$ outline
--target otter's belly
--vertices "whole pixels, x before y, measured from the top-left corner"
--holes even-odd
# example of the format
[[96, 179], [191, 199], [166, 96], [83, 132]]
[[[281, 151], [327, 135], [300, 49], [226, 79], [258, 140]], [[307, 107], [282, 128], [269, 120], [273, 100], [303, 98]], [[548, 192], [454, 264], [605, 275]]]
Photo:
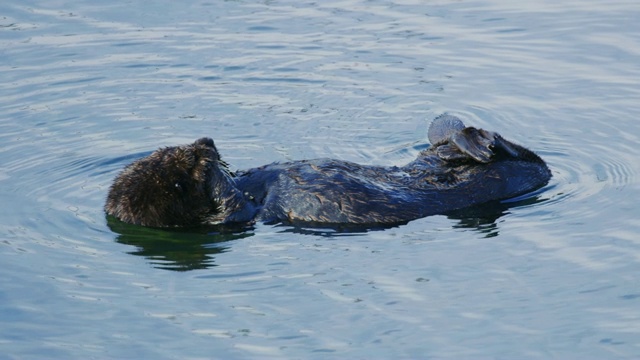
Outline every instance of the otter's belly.
[[238, 183], [238, 187], [252, 194], [261, 205], [256, 220], [268, 222], [355, 224], [387, 224], [400, 223], [430, 215], [439, 214], [493, 200], [499, 200], [523, 194], [543, 185], [548, 179], [548, 170], [544, 164], [537, 164], [516, 159], [486, 164], [473, 163], [453, 165], [431, 158], [427, 152], [421, 161], [416, 161], [404, 167], [390, 167], [368, 166], [329, 159], [321, 159], [280, 164], [274, 164], [251, 170], [244, 174]]

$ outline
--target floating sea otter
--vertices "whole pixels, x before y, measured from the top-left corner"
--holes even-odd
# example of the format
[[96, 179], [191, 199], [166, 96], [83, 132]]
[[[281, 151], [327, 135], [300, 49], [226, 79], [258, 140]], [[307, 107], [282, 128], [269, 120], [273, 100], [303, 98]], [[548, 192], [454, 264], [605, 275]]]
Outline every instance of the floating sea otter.
[[396, 224], [435, 214], [441, 214], [490, 201], [510, 198], [530, 192], [547, 184], [551, 174], [545, 162], [536, 154], [503, 138], [497, 133], [465, 126], [460, 119], [446, 114], [434, 119], [427, 133], [431, 146], [419, 154], [417, 159], [404, 166], [371, 166], [331, 159], [321, 159], [269, 164], [262, 167], [231, 173], [210, 138], [202, 138], [189, 145], [162, 148], [128, 166], [118, 175], [110, 189], [105, 207], [107, 213], [125, 222], [154, 227], [182, 227], [225, 224], [250, 224], [255, 222], [299, 224], [324, 226], [345, 224], [372, 225]]

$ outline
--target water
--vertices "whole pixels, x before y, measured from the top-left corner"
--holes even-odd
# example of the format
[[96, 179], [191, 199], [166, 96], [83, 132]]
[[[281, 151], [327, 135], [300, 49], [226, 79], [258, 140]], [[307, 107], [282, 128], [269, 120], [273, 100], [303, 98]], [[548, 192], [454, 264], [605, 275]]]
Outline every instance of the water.
[[[154, 358], [158, 359], [235, 358], [640, 358], [640, 167], [638, 160], [640, 97], [640, 8], [635, 1], [396, 1], [262, 1], [118, 3], [9, 1], [0, 6], [0, 234], [0, 358]], [[404, 226], [361, 233], [336, 233], [329, 230], [259, 225], [244, 233], [216, 234], [159, 231], [106, 222], [102, 208], [109, 183], [123, 166], [160, 146], [190, 142], [201, 136], [212, 136], [225, 159], [236, 169], [293, 159], [331, 157], [369, 164], [399, 165], [410, 161], [426, 144], [427, 121], [446, 111], [459, 115], [469, 124], [495, 131], [538, 152], [552, 167], [553, 181], [535, 196], [494, 208], [415, 220]]]

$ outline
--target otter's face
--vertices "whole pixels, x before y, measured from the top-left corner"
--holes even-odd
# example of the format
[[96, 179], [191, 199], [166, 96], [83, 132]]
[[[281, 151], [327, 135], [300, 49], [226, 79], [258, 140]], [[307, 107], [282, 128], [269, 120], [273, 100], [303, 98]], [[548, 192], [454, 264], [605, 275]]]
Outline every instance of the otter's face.
[[156, 227], [181, 226], [196, 226], [206, 223], [220, 213], [222, 205], [213, 197], [214, 187], [218, 187], [221, 181], [226, 182], [231, 181], [226, 165], [220, 158], [212, 139], [202, 138], [189, 145], [162, 148], [128, 166], [118, 175], [110, 189], [105, 207], [106, 212], [127, 223]]

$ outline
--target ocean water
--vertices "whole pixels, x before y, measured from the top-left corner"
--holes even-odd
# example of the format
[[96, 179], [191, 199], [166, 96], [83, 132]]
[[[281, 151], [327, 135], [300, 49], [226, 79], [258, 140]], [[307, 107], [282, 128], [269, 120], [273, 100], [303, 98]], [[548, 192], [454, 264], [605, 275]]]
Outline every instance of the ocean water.
[[[7, 0], [0, 7], [0, 356], [4, 359], [228, 359], [263, 358], [446, 359], [479, 358], [512, 359], [635, 359], [640, 357], [640, 164], [637, 153], [640, 142], [640, 6], [634, 1], [411, 1], [293, 1], [127, 2]], [[247, 231], [228, 234], [148, 229], [107, 220], [102, 209], [108, 187], [120, 168], [159, 147], [190, 142], [209, 135], [234, 170], [275, 162], [328, 156], [368, 164], [400, 165], [410, 161], [425, 147], [428, 122], [445, 111], [457, 115], [469, 125], [492, 130], [541, 154], [554, 173], [550, 184], [533, 195], [495, 207], [419, 219], [402, 226], [367, 232], [346, 232], [260, 224]]]

